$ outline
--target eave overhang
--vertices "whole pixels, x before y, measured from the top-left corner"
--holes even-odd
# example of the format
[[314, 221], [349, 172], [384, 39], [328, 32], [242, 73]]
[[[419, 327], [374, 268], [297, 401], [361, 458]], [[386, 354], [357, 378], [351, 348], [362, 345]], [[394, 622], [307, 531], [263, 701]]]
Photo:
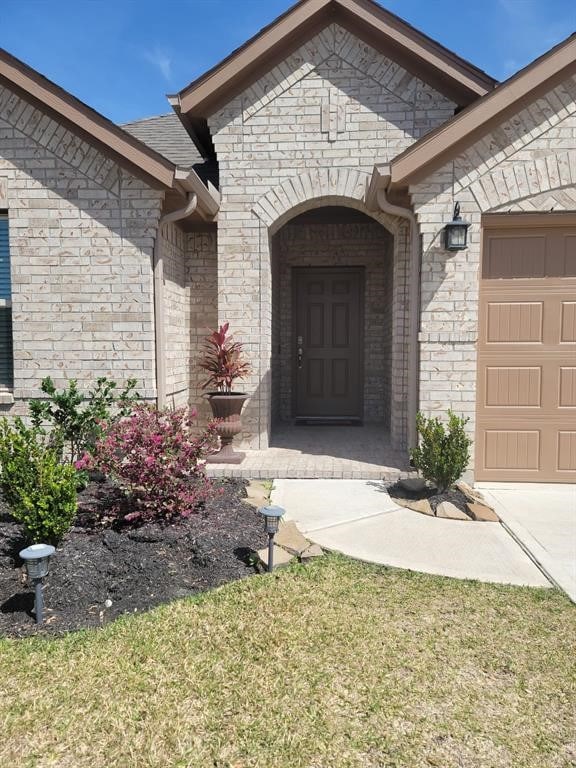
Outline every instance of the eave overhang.
[[198, 194], [198, 214], [205, 220], [215, 220], [219, 207], [219, 193], [210, 182], [206, 186], [196, 172], [188, 169], [181, 169], [164, 157], [39, 73], [4, 50], [0, 48], [0, 83], [4, 83], [7, 88], [20, 96], [26, 101], [52, 117], [91, 144], [155, 188], [170, 190], [184, 197], [190, 190]]
[[[575, 33], [450, 120], [418, 141], [391, 161], [389, 170], [391, 187], [403, 188], [421, 181], [488, 133], [494, 128], [576, 73], [576, 35]], [[377, 165], [374, 170], [377, 178], [379, 174]]]
[[220, 206], [220, 195], [218, 191], [209, 180], [206, 186], [194, 170], [182, 169], [177, 169], [175, 174], [176, 180], [176, 184], [184, 193], [193, 192], [197, 195], [198, 201], [198, 205], [197, 210], [203, 220], [208, 221], [214, 221], [217, 216]]
[[494, 79], [415, 29], [371, 0], [301, 0], [296, 5], [217, 65], [177, 94], [167, 97], [177, 112], [195, 120], [208, 117], [300, 46], [317, 32], [332, 22], [337, 22], [377, 49], [429, 83], [461, 106], [467, 105], [490, 91], [497, 84]]
[[162, 187], [168, 188], [172, 187], [176, 168], [172, 163], [131, 136], [102, 115], [91, 108], [45, 77], [4, 50], [0, 48], [0, 82], [4, 82], [8, 88], [63, 123], [73, 131], [114, 156], [119, 162], [127, 164], [140, 175], [144, 174], [149, 180]]

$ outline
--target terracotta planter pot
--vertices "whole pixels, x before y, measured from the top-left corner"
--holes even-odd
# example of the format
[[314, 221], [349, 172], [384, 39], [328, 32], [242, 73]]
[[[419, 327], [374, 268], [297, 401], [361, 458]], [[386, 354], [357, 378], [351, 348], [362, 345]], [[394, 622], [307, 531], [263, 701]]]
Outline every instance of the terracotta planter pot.
[[242, 431], [241, 412], [244, 404], [249, 397], [244, 393], [226, 393], [214, 392], [207, 395], [214, 417], [220, 420], [217, 426], [217, 431], [221, 440], [221, 449], [218, 453], [210, 455], [207, 460], [210, 463], [241, 463], [245, 457], [244, 453], [234, 451], [232, 444], [234, 436]]

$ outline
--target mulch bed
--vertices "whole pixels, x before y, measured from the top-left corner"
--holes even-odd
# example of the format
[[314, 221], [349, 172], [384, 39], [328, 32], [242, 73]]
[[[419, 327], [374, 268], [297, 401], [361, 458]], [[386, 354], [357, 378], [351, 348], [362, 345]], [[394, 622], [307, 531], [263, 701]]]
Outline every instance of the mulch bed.
[[458, 489], [453, 487], [441, 493], [435, 487], [429, 487], [417, 492], [411, 492], [407, 490], [398, 481], [388, 485], [387, 489], [390, 496], [403, 499], [412, 500], [418, 500], [427, 499], [435, 515], [436, 509], [442, 502], [450, 502], [456, 506], [462, 512], [469, 515], [467, 504], [470, 500]]
[[[197, 514], [169, 525], [147, 524], [137, 527], [113, 527], [105, 514], [116, 493], [108, 482], [92, 482], [79, 496], [79, 512], [75, 527], [68, 534], [51, 560], [50, 572], [45, 581], [46, 622], [41, 631], [52, 634], [102, 625], [125, 613], [141, 611], [174, 599], [195, 594], [254, 573], [254, 568], [249, 562], [250, 553], [263, 547], [267, 541], [260, 516], [255, 509], [244, 502], [246, 481], [225, 480], [214, 483], [221, 491]], [[0, 635], [23, 637], [37, 632], [33, 616], [33, 594], [25, 579], [18, 553], [25, 545], [20, 526], [9, 517], [6, 506], [0, 501]]]

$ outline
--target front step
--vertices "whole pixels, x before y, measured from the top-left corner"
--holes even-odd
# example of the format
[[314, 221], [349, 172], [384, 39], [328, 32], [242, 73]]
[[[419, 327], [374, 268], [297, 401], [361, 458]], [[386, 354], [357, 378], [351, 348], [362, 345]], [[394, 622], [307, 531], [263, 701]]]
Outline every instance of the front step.
[[417, 476], [414, 471], [385, 467], [370, 469], [332, 469], [326, 468], [310, 469], [294, 468], [278, 466], [262, 466], [258, 467], [251, 463], [247, 463], [247, 466], [237, 465], [207, 465], [207, 475], [212, 478], [231, 477], [245, 479], [343, 479], [366, 480], [393, 482], [404, 478]]

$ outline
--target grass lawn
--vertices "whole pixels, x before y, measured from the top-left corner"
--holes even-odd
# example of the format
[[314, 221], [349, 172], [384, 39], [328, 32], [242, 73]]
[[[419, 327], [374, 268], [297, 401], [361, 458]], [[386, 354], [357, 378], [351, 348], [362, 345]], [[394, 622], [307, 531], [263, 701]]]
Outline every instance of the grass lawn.
[[58, 639], [0, 640], [0, 767], [49, 766], [60, 768], [169, 768], [176, 766], [318, 768], [439, 766], [443, 768], [563, 768], [576, 765], [575, 668], [576, 609], [557, 591], [503, 587], [439, 578], [362, 564], [332, 555], [314, 564], [233, 583], [195, 599], [176, 602], [144, 615], [129, 617], [98, 631], [87, 631]]

